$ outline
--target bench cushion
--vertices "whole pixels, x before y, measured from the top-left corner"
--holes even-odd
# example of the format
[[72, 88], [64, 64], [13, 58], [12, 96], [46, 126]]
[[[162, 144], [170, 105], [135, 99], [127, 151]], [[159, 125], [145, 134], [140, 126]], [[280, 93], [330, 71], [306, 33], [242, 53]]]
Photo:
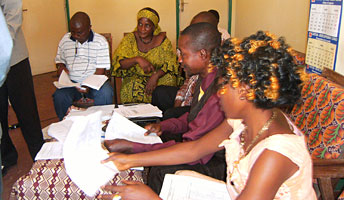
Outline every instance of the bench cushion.
[[304, 84], [302, 91], [302, 103], [294, 106], [290, 116], [291, 118], [299, 128], [305, 135], [306, 140], [312, 159], [337, 159], [341, 154], [341, 147], [344, 142], [344, 91], [343, 87], [333, 83], [326, 79], [316, 74], [311, 74], [309, 81]]

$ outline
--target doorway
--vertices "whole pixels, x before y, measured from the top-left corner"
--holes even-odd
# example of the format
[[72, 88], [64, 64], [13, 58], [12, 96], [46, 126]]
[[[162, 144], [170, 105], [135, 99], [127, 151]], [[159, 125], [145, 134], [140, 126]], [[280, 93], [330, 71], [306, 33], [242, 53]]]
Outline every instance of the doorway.
[[176, 15], [177, 21], [177, 25], [176, 29], [177, 39], [179, 38], [179, 34], [182, 30], [188, 26], [192, 18], [198, 13], [202, 11], [207, 11], [211, 9], [217, 10], [220, 16], [220, 21], [218, 26], [222, 28], [227, 30], [230, 34], [231, 30], [231, 24], [232, 0], [211, 0], [213, 1], [205, 0], [176, 0], [176, 9], [177, 17]]

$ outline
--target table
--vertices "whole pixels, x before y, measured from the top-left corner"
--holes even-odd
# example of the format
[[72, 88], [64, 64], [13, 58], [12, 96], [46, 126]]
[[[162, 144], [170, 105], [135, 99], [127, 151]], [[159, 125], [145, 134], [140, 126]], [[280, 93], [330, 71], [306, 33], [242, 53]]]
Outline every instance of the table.
[[[97, 199], [94, 197], [87, 197], [71, 180], [68, 176], [66, 172], [64, 167], [64, 163], [63, 159], [54, 159], [50, 160], [39, 160], [34, 163], [30, 171], [25, 175], [19, 178], [14, 184], [10, 195], [10, 199], [23, 199], [27, 200], [36, 199], [40, 199], [44, 200], [49, 199], [83, 199], [88, 200]], [[122, 171], [118, 174], [116, 174], [109, 184], [114, 185], [118, 185], [123, 180], [127, 180], [138, 181], [143, 182], [142, 171], [134, 170], [130, 169], [125, 171]], [[101, 193], [104, 191], [100, 191]]]

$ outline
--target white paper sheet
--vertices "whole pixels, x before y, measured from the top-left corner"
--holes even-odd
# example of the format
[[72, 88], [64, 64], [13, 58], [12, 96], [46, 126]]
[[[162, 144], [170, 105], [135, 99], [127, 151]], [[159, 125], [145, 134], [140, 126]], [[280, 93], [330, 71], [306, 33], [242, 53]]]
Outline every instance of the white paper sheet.
[[81, 85], [87, 86], [94, 89], [99, 90], [108, 78], [107, 76], [103, 75], [91, 75], [86, 78], [81, 84], [79, 83], [75, 83], [71, 81], [68, 74], [63, 70], [61, 74], [60, 75], [59, 80], [52, 83], [59, 89], [69, 87], [81, 87]]
[[66, 116], [66, 120], [74, 120], [75, 117], [83, 116], [87, 116], [93, 113], [100, 111], [102, 112], [101, 116], [101, 120], [103, 121], [108, 120], [110, 119], [114, 110], [114, 104], [111, 105], [95, 106], [90, 107], [85, 110], [73, 110]]
[[43, 139], [46, 140], [52, 139], [52, 137], [48, 135], [48, 130], [50, 126], [49, 124], [48, 126], [47, 126], [43, 128], [42, 129]]
[[60, 142], [45, 142], [42, 147], [38, 153], [35, 158], [35, 160], [39, 160], [54, 159], [59, 159], [63, 158], [63, 144]]
[[87, 86], [94, 89], [99, 90], [108, 78], [107, 76], [103, 75], [92, 75], [90, 76], [89, 76], [83, 81], [81, 85], [86, 86]]
[[87, 111], [89, 112], [93, 112], [102, 111], [102, 113], [101, 118], [102, 116], [102, 121], [111, 119], [115, 106], [116, 105], [112, 104], [110, 105], [94, 106], [88, 108]]
[[72, 110], [67, 117], [63, 120], [59, 122], [53, 123], [47, 127], [43, 129], [45, 133], [46, 136], [43, 138], [47, 139], [51, 139], [51, 137], [55, 138], [56, 139], [62, 143], [64, 143], [64, 142], [73, 123], [76, 120], [81, 116], [87, 116], [93, 113], [100, 111], [102, 112], [101, 116], [101, 120], [103, 121], [108, 120], [111, 118], [113, 112], [114, 106], [115, 105], [105, 105], [103, 106], [94, 106], [90, 107], [86, 110]]
[[71, 180], [88, 196], [94, 196], [102, 185], [106, 184], [110, 180], [111, 180], [118, 171], [113, 163], [111, 162], [104, 164], [100, 162], [108, 157], [107, 151], [101, 147], [101, 111], [87, 116], [80, 116], [73, 124], [69, 132], [63, 147], [63, 153], [66, 171]]
[[120, 106], [120, 107], [115, 109], [114, 111], [120, 114], [125, 117], [129, 118], [142, 117], [162, 117], [162, 111], [157, 107], [150, 104], [136, 104], [132, 105], [126, 105]]
[[61, 73], [59, 78], [58, 81], [54, 81], [53, 84], [59, 89], [69, 87], [80, 87], [80, 83], [73, 83], [70, 79], [68, 74], [63, 70]]
[[189, 176], [185, 176], [170, 174], [166, 174], [164, 180], [161, 192], [159, 196], [165, 200], [201, 200], [199, 199], [206, 200], [229, 200], [231, 199], [229, 195], [225, 184]]
[[108, 125], [106, 130], [105, 137], [106, 140], [117, 139], [124, 139], [135, 142], [143, 143], [147, 144], [162, 143], [162, 142], [159, 136], [153, 135], [144, 136], [144, 134], [147, 130], [139, 126], [121, 115], [116, 112], [114, 112], [112, 117]]
[[58, 140], [59, 142], [64, 143], [65, 141], [69, 131], [73, 123], [73, 121], [71, 120], [63, 120], [56, 123], [52, 123], [49, 127], [48, 131], [48, 135]]

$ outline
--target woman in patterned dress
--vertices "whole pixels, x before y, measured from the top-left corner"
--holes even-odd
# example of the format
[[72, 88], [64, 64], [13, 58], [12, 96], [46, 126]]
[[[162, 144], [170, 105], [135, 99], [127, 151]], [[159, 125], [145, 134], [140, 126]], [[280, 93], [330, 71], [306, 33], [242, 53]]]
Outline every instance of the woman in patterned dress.
[[113, 56], [112, 71], [112, 75], [114, 76], [123, 78], [120, 95], [122, 103], [132, 103], [151, 102], [151, 94], [156, 87], [160, 85], [177, 86], [177, 79], [179, 74], [177, 60], [170, 41], [166, 36], [166, 32], [162, 32], [158, 24], [160, 19], [158, 14], [153, 8], [142, 8], [137, 15], [137, 26], [134, 31], [125, 35], [115, 52]]

